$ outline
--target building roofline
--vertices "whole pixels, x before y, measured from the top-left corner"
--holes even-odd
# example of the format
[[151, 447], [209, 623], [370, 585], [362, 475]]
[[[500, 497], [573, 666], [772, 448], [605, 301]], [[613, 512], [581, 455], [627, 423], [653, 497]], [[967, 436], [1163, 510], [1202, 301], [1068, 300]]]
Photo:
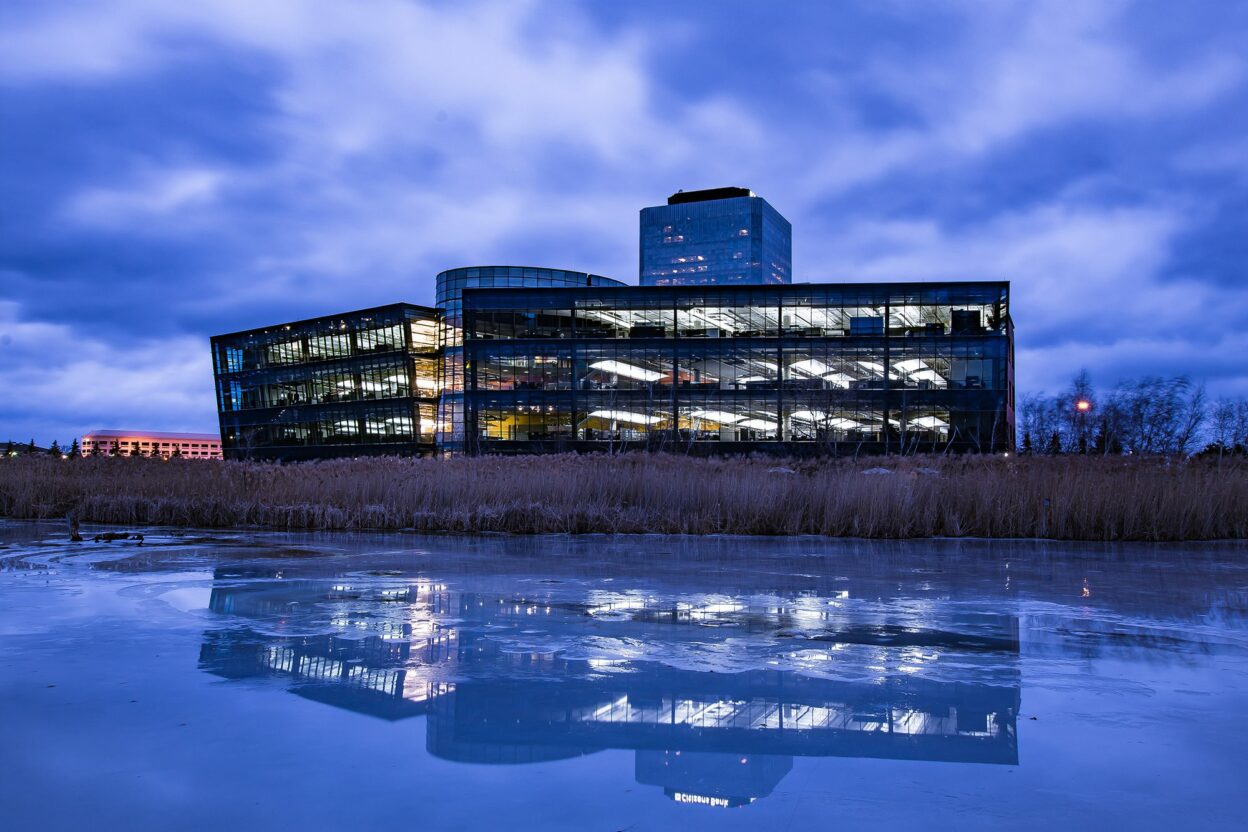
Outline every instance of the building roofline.
[[632, 284], [627, 284], [617, 278], [615, 278], [589, 271], [559, 267], [509, 264], [473, 264], [444, 269], [438, 272], [434, 280], [450, 272], [461, 271], [471, 269], [529, 269], [541, 271], [557, 271], [583, 275], [609, 281], [626, 286]]
[[210, 441], [221, 442], [221, 437], [219, 433], [194, 433], [141, 430], [127, 430], [106, 429], [89, 431], [83, 434], [82, 439], [145, 437], [160, 439], [181, 439], [199, 441]]
[[776, 284], [741, 283], [735, 284], [714, 284], [643, 285], [629, 284], [621, 286], [518, 287], [466, 287], [463, 292], [480, 293], [494, 291], [566, 291], [570, 289], [597, 291], [605, 289], [613, 290], [628, 289], [652, 292], [690, 292], [727, 290], [736, 291], [752, 290], [759, 291], [796, 291], [806, 289], [885, 287], [905, 290], [923, 288], [995, 286], [1010, 287], [1010, 280], [963, 280], [959, 281], [870, 281], [848, 282], [808, 282]]
[[756, 194], [750, 189], [737, 186], [720, 187], [687, 191], [680, 190], [670, 196], [667, 201], [668, 206], [736, 198], [757, 198]]
[[412, 308], [435, 316], [441, 314], [441, 310], [433, 307], [401, 301], [367, 308], [332, 313], [293, 321], [282, 321], [237, 331], [217, 334], [210, 336], [210, 340], [244, 335], [283, 326], [296, 326], [336, 318], [359, 315], [400, 307]]

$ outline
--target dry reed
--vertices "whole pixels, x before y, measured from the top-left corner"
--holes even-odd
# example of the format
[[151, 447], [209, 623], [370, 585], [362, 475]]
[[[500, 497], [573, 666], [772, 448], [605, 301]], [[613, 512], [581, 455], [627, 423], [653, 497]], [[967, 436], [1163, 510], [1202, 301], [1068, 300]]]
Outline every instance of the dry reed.
[[[73, 513], [83, 521], [115, 524], [298, 529], [411, 529], [425, 532], [758, 534], [771, 535], [807, 534], [877, 538], [948, 536], [1164, 541], [1248, 538], [1248, 463], [1127, 457], [920, 457], [853, 460], [703, 459], [664, 455], [629, 454], [437, 459], [376, 458], [293, 464], [134, 459], [18, 457], [0, 460], [0, 515], [15, 518], [54, 518]], [[880, 466], [893, 473], [871, 475]]]

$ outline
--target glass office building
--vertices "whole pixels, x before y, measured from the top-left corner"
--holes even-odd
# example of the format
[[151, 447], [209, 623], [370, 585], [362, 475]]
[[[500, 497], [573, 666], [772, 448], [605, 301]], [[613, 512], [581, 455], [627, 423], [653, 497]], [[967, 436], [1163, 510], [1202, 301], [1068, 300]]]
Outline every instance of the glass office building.
[[211, 343], [224, 457], [290, 460], [344, 456], [433, 453], [438, 384], [438, 311], [405, 303], [385, 306], [213, 337]]
[[539, 452], [564, 450], [611, 451], [641, 448], [692, 453], [767, 451], [797, 454], [878, 452], [1003, 451], [1013, 448], [1013, 344], [1008, 282], [929, 284], [808, 284], [783, 286], [629, 287], [546, 289], [470, 289], [463, 294], [465, 449], [471, 453]]
[[439, 383], [442, 394], [439, 402], [436, 439], [440, 450], [454, 452], [463, 450], [464, 444], [462, 310], [463, 290], [474, 288], [521, 288], [591, 286], [623, 286], [623, 282], [597, 275], [559, 269], [511, 266], [477, 266], [453, 269], [442, 272], [436, 277], [436, 303], [441, 315], [438, 338], [438, 345], [441, 352]]
[[719, 188], [677, 193], [669, 198], [667, 205], [643, 208], [640, 215], [640, 282], [642, 286], [689, 285], [786, 284], [792, 281], [791, 224], [766, 201], [745, 188]]
[[790, 224], [764, 200], [744, 188], [674, 193], [666, 205], [641, 210], [641, 287], [586, 272], [519, 266], [476, 266], [445, 270], [436, 277], [436, 309], [403, 303], [213, 337], [212, 346], [223, 448], [226, 458], [300, 459], [383, 454], [652, 450], [698, 453], [762, 451], [795, 454], [1010, 450], [1014, 439], [1013, 341], [1008, 282], [791, 284]]

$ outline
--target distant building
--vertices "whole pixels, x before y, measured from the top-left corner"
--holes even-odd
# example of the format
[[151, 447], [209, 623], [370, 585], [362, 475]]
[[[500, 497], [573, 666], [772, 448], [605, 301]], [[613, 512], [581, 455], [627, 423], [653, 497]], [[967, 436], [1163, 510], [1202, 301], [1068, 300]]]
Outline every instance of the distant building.
[[784, 284], [792, 282], [791, 224], [764, 199], [745, 188], [728, 187], [672, 194], [667, 205], [643, 208], [640, 214], [640, 285], [645, 286], [684, 285]]
[[199, 459], [222, 459], [222, 443], [219, 434], [181, 433], [123, 430], [98, 430], [87, 433], [81, 440], [81, 452], [83, 456], [132, 456]]

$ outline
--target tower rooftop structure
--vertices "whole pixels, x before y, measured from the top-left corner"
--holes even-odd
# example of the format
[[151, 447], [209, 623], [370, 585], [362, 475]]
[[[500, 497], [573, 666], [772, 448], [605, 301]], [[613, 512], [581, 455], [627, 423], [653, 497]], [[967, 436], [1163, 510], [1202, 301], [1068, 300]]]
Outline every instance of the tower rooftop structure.
[[754, 192], [746, 188], [734, 187], [715, 188], [689, 191], [680, 190], [668, 198], [667, 205], [674, 205], [741, 197], [755, 197]]
[[776, 284], [791, 283], [791, 225], [778, 211], [751, 190], [743, 187], [730, 186], [688, 191], [678, 191], [670, 196], [665, 205], [643, 208], [640, 213], [639, 278], [642, 286], [691, 285]]

